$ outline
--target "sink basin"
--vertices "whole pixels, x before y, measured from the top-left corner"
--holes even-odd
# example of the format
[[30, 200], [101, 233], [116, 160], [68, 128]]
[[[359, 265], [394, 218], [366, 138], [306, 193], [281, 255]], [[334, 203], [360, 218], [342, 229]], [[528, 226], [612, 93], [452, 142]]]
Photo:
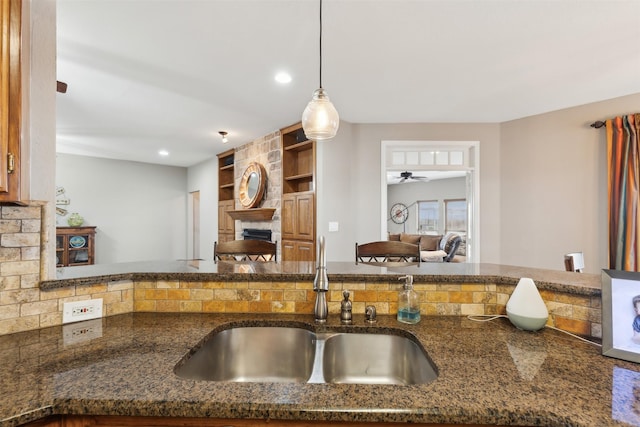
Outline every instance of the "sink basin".
[[302, 328], [288, 327], [238, 327], [225, 330], [208, 337], [178, 363], [174, 369], [175, 374], [182, 378], [198, 380], [244, 382], [280, 382], [376, 384], [423, 384], [438, 378], [436, 369], [422, 348], [409, 338], [394, 335], [370, 333], [315, 333]]
[[437, 378], [437, 373], [432, 364], [422, 349], [415, 343], [408, 338], [394, 335], [352, 333], [354, 334], [337, 334], [327, 339], [324, 345], [323, 366], [323, 372], [324, 380], [329, 383], [378, 384], [399, 384], [403, 385], [427, 383]]
[[287, 327], [239, 327], [222, 331], [209, 338], [193, 354], [185, 356], [178, 364], [174, 370], [177, 375], [183, 378], [201, 380], [247, 382], [305, 382], [311, 377], [315, 355], [315, 333], [304, 329]]

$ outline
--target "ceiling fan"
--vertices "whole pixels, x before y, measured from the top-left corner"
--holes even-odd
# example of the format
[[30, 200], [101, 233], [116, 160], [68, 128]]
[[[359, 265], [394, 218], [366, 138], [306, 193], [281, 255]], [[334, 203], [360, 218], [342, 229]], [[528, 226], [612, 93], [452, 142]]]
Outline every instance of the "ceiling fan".
[[397, 183], [402, 183], [414, 181], [418, 181], [425, 182], [429, 181], [429, 178], [426, 176], [421, 176], [413, 175], [413, 172], [407, 171], [403, 171], [405, 172], [401, 172], [399, 176], [394, 179], [398, 179]]

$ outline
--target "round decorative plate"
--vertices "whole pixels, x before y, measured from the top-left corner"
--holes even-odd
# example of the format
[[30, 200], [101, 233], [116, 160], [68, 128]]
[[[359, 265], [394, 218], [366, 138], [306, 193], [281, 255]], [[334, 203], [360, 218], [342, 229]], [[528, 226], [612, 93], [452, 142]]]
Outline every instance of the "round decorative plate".
[[85, 246], [86, 244], [86, 239], [82, 236], [74, 236], [69, 239], [69, 243], [72, 248], [81, 248]]

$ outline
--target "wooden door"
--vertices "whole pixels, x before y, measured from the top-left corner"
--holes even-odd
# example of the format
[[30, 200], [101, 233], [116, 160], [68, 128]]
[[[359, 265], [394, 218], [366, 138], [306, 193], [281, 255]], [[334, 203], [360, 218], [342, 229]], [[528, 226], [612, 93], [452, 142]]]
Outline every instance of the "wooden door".
[[20, 169], [21, 109], [21, 61], [20, 57], [21, 33], [21, 12], [22, 4], [21, 0], [0, 0], [0, 7], [0, 201], [9, 202], [21, 201], [22, 193]]
[[[285, 194], [282, 199], [281, 212], [281, 234], [283, 239], [296, 239], [296, 194]], [[283, 260], [288, 259], [283, 257]]]
[[315, 226], [314, 217], [315, 213], [314, 208], [314, 197], [313, 193], [306, 193], [297, 195], [295, 203], [296, 210], [295, 239], [313, 241], [315, 234]]

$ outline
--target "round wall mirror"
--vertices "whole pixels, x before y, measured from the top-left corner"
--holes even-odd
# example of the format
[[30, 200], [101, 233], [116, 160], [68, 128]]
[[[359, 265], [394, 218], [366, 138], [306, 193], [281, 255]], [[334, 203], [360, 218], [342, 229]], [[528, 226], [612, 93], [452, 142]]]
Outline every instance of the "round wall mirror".
[[266, 171], [262, 165], [256, 162], [252, 162], [245, 171], [241, 179], [239, 190], [239, 198], [241, 205], [245, 208], [252, 208], [257, 206], [261, 201], [263, 197], [266, 184]]

